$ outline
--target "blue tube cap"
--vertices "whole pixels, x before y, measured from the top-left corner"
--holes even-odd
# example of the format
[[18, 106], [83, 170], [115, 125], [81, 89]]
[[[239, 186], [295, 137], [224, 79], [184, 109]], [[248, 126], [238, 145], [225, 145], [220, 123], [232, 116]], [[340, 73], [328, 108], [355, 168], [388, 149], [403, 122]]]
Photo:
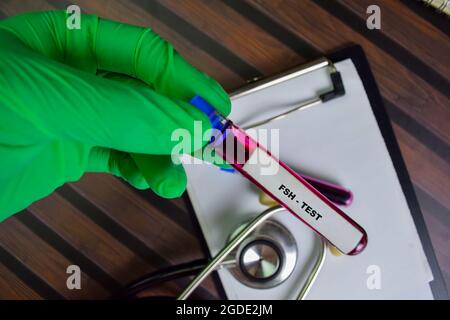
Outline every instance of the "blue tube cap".
[[224, 128], [222, 122], [221, 124], [222, 117], [215, 109], [215, 108], [199, 95], [195, 95], [190, 101], [191, 104], [207, 115], [211, 123], [211, 127], [218, 130], [222, 130]]
[[195, 95], [190, 101], [191, 104], [195, 106], [200, 110], [205, 113], [208, 117], [211, 117], [215, 112], [215, 111], [214, 107], [210, 105], [207, 101], [200, 96], [199, 95]]

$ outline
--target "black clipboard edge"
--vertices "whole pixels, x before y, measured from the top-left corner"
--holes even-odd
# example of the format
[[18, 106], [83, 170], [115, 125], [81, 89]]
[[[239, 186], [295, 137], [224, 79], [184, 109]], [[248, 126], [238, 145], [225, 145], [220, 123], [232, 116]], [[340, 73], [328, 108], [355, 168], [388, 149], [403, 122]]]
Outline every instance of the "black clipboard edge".
[[397, 141], [388, 115], [364, 51], [360, 45], [356, 45], [340, 50], [327, 56], [334, 63], [350, 58], [355, 66], [359, 74], [382, 135], [396, 171], [397, 175], [410, 210], [434, 278], [430, 285], [434, 298], [440, 300], [445, 300], [449, 299], [448, 293], [432, 244], [419, 203], [417, 198]]

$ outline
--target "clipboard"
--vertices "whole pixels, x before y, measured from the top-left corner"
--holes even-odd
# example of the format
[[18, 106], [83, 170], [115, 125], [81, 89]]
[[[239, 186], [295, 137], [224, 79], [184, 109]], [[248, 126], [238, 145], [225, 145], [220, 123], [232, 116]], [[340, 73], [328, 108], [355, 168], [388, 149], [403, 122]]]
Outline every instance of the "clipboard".
[[[432, 279], [429, 283], [431, 288], [432, 296], [436, 299], [448, 299], [448, 295], [445, 284], [434, 253], [429, 235], [410, 179], [403, 160], [390, 122], [364, 52], [360, 46], [353, 46], [329, 55], [327, 58], [334, 64], [350, 59], [353, 64], [362, 83], [378, 127], [391, 160], [403, 195], [417, 231], [423, 251], [429, 266]], [[197, 234], [201, 243], [205, 256], [211, 258], [211, 248], [202, 230], [202, 222], [198, 219], [194, 209], [198, 204], [198, 199], [195, 199], [195, 192], [192, 192], [192, 186], [188, 188], [189, 197], [186, 198], [191, 216], [195, 226], [198, 231]], [[275, 80], [292, 73], [292, 70], [279, 75], [253, 83], [241, 89], [236, 93], [231, 95], [232, 97], [244, 92], [248, 92], [254, 88]], [[227, 297], [224, 286], [216, 272], [213, 277], [222, 299]], [[369, 244], [371, 236], [369, 233]], [[188, 168], [188, 178], [190, 177]]]

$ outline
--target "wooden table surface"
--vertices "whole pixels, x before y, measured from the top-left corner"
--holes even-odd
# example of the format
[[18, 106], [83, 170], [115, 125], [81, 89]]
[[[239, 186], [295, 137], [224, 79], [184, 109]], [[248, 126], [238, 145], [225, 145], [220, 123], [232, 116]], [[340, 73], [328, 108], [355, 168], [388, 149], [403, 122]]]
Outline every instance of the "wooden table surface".
[[[190, 62], [216, 79], [229, 91], [240, 87], [252, 78], [268, 76], [351, 44], [358, 43], [364, 48], [380, 90], [414, 186], [444, 278], [450, 284], [450, 62], [449, 20], [413, 0], [349, 0], [337, 1], [315, 0], [254, 0], [246, 1], [170, 0], [158, 1], [136, 0], [81, 0], [77, 1], [41, 0], [1, 0], [0, 5], [0, 19], [31, 10], [64, 9], [71, 3], [78, 4], [82, 11], [133, 24], [150, 27], [170, 42]], [[197, 228], [190, 219], [188, 197], [171, 201], [159, 198], [150, 191], [136, 191], [117, 178], [103, 174], [87, 174], [78, 182], [64, 185], [50, 196], [34, 204], [26, 210], [0, 224], [0, 299], [102, 299], [117, 293], [123, 286], [144, 274], [160, 268], [204, 257], [204, 251], [196, 236]], [[80, 266], [82, 273], [82, 290], [68, 290], [66, 286], [66, 267], [73, 264]], [[375, 3], [381, 7], [381, 30], [367, 30], [366, 25], [366, 7]], [[182, 280], [154, 288], [148, 295], [175, 295], [188, 281]], [[208, 280], [196, 295], [201, 298], [213, 298], [218, 295], [212, 280]]]

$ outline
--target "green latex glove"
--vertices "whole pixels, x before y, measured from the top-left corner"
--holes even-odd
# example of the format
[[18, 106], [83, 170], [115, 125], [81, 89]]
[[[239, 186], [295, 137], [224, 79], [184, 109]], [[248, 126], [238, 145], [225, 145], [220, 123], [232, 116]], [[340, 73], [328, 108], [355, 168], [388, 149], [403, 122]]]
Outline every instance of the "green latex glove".
[[230, 111], [230, 99], [219, 84], [187, 63], [169, 44], [149, 29], [108, 21], [92, 15], [82, 15], [80, 29], [69, 30], [66, 26], [66, 13], [61, 11], [27, 13], [0, 22], [0, 221], [50, 193], [65, 182], [78, 180], [85, 172], [108, 172], [121, 177], [138, 188], [150, 188], [163, 197], [178, 197], [186, 188], [186, 176], [182, 166], [172, 163], [170, 153], [176, 142], [170, 140], [173, 129], [184, 128], [193, 133], [194, 120], [202, 121], [203, 131], [210, 128], [209, 119], [186, 101], [196, 94], [201, 95], [226, 116]]

